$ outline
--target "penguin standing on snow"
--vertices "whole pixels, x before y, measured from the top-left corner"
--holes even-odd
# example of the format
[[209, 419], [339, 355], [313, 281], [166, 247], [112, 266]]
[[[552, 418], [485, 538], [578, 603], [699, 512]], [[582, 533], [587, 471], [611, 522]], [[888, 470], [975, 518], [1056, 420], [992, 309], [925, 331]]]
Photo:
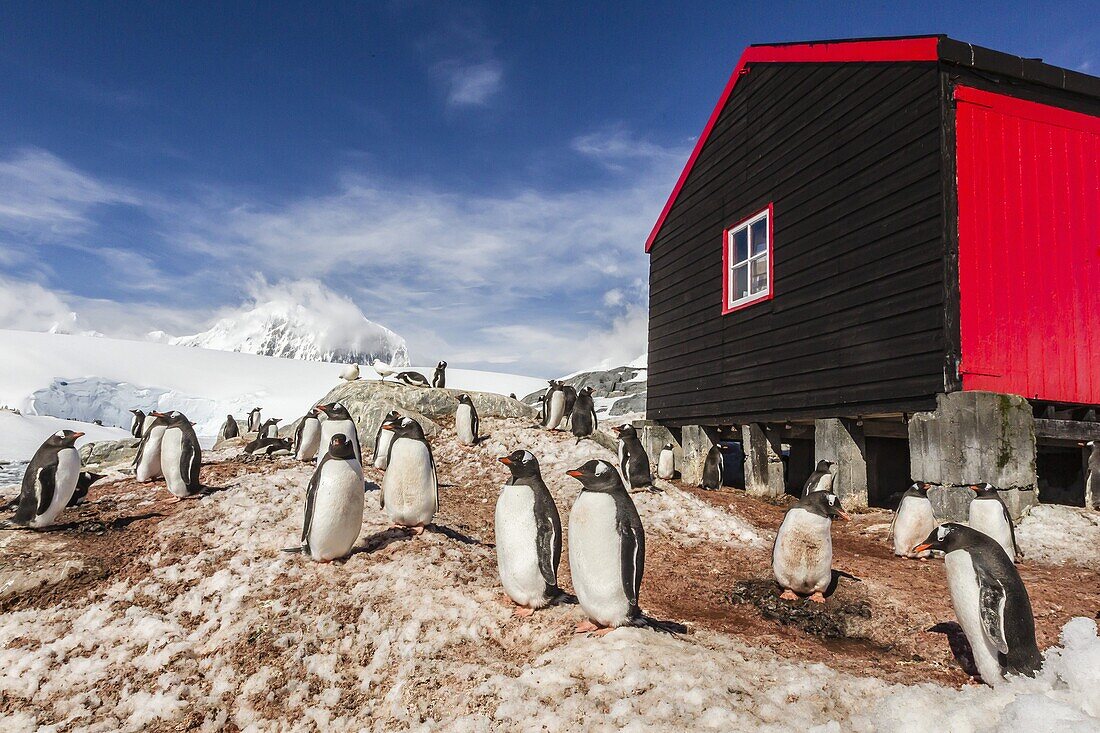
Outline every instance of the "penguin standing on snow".
[[992, 685], [1004, 680], [1004, 674], [1022, 674], [1032, 677], [1042, 664], [1042, 658], [1036, 645], [1033, 613], [1026, 589], [1014, 564], [995, 540], [982, 532], [956, 523], [946, 523], [933, 530], [923, 543], [913, 548], [914, 553], [935, 550], [944, 552], [948, 586], [957, 618], [971, 646], [975, 663], [983, 681]]
[[1000, 495], [1000, 489], [987, 483], [982, 483], [969, 487], [978, 494], [971, 502], [969, 508], [968, 523], [970, 527], [984, 533], [995, 540], [1000, 546], [1014, 563], [1020, 553], [1014, 537], [1014, 529], [1010, 514]]
[[565, 417], [565, 394], [561, 382], [554, 380], [550, 380], [550, 385], [549, 390], [546, 394], [545, 407], [546, 416], [544, 427], [550, 430], [557, 430]]
[[315, 412], [311, 411], [299, 420], [294, 436], [295, 458], [300, 461], [309, 462], [313, 461], [317, 454], [320, 447], [321, 431], [320, 422]]
[[652, 486], [652, 479], [649, 458], [633, 426], [629, 424], [624, 425], [613, 428], [619, 438], [618, 451], [621, 471], [629, 489], [637, 489]]
[[326, 562], [346, 556], [352, 548], [360, 533], [364, 512], [364, 483], [362, 467], [351, 444], [344, 434], [335, 434], [329, 442], [326, 453], [319, 462], [307, 487], [304, 523], [301, 541], [302, 551], [315, 561]]
[[261, 407], [255, 407], [248, 413], [247, 428], [247, 432], [259, 432], [261, 425]]
[[705, 459], [702, 477], [702, 488], [709, 490], [719, 490], [723, 486], [724, 458], [722, 447], [718, 444], [714, 444], [710, 449]]
[[373, 466], [385, 471], [387, 467], [389, 456], [389, 447], [392, 441], [394, 434], [393, 430], [386, 428], [387, 423], [394, 425], [400, 421], [401, 417], [397, 410], [391, 410], [384, 418], [377, 431], [373, 454]]
[[269, 418], [261, 425], [258, 434], [258, 438], [278, 438], [278, 424], [281, 420], [278, 418]]
[[822, 491], [827, 492], [832, 492], [835, 476], [836, 463], [826, 460], [820, 460], [817, 464], [815, 471], [809, 477], [806, 481], [802, 493], [802, 498], [806, 498], [810, 493]]
[[495, 507], [495, 541], [499, 576], [506, 593], [516, 605], [515, 615], [524, 617], [547, 605], [563, 594], [557, 584], [557, 574], [562, 552], [562, 528], [559, 513], [552, 497], [542, 478], [538, 462], [533, 454], [525, 450], [517, 450], [498, 460], [509, 468], [511, 477], [502, 488]]
[[666, 443], [659, 455], [657, 470], [657, 474], [660, 479], [670, 480], [674, 477], [675, 471], [675, 457], [673, 443]]
[[395, 433], [389, 448], [388, 466], [384, 476], [380, 493], [381, 506], [396, 526], [411, 528], [418, 536], [432, 520], [438, 509], [438, 487], [436, 470], [432, 452], [419, 423], [406, 416], [395, 423], [384, 424], [384, 429]]
[[825, 603], [823, 594], [832, 580], [832, 555], [831, 522], [838, 517], [846, 522], [849, 518], [838, 497], [831, 492], [815, 491], [803, 498], [787, 512], [777, 533], [773, 549], [773, 574], [783, 591], [780, 597], [786, 600], [797, 600], [799, 595], [808, 595], [811, 601]]
[[615, 627], [632, 624], [640, 618], [639, 593], [644, 570], [645, 550], [645, 535], [638, 512], [614, 466], [603, 460], [592, 460], [566, 473], [581, 482], [582, 489], [571, 509], [569, 520], [570, 551], [569, 562], [573, 585], [580, 605], [589, 619], [575, 627], [577, 633], [592, 631], [603, 634]]
[[579, 440], [592, 435], [598, 427], [598, 421], [592, 396], [593, 388], [589, 386], [577, 391], [574, 404], [571, 406], [570, 431]]
[[74, 492], [66, 507], [75, 507], [84, 503], [88, 492], [91, 485], [105, 477], [104, 475], [82, 471], [79, 476]]
[[177, 501], [198, 496], [202, 489], [199, 476], [201, 463], [201, 449], [192, 425], [185, 415], [177, 411], [165, 414], [157, 412], [152, 413], [167, 420], [161, 443], [161, 465], [167, 487]]
[[446, 387], [446, 375], [447, 361], [439, 361], [434, 372], [432, 382], [433, 387], [442, 389]]
[[317, 415], [324, 414], [325, 419], [320, 422], [320, 445], [326, 446], [330, 444], [333, 436], [337, 434], [343, 434], [352, 446], [358, 460], [362, 460], [360, 446], [355, 422], [346, 408], [340, 402], [315, 406], [314, 411]]
[[133, 462], [136, 480], [143, 483], [151, 481], [163, 475], [161, 456], [161, 445], [164, 432], [167, 426], [167, 419], [154, 411], [147, 416], [143, 431], [143, 435]]
[[68, 430], [61, 430], [49, 436], [36, 451], [24, 473], [17, 508], [12, 520], [16, 524], [33, 528], [41, 528], [51, 526], [60, 514], [68, 505], [76, 489], [80, 474], [81, 460], [74, 442], [85, 434]]
[[229, 414], [219, 433], [220, 438], [224, 440], [239, 437], [239, 427], [236, 420], [233, 415]]
[[471, 446], [476, 444], [480, 440], [478, 415], [472, 400], [468, 394], [464, 393], [458, 397], [459, 404], [456, 411], [455, 424], [456, 430], [460, 443]]
[[142, 436], [142, 430], [145, 419], [145, 413], [139, 409], [132, 409], [128, 411], [131, 412], [133, 416], [130, 430], [131, 436], [139, 440]]
[[412, 371], [402, 371], [396, 375], [395, 380], [408, 386], [421, 387], [430, 387], [426, 378], [418, 372]]
[[911, 558], [926, 558], [932, 554], [929, 550], [916, 555], [912, 550], [937, 526], [931, 503], [928, 497], [929, 484], [918, 482], [911, 485], [903, 495], [893, 519], [891, 530], [895, 556]]

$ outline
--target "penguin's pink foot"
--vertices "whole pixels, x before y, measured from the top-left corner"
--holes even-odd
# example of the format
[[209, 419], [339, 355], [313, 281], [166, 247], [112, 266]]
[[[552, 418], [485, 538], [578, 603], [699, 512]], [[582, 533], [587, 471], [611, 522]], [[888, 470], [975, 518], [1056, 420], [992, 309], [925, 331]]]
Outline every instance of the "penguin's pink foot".
[[578, 634], [598, 631], [602, 628], [591, 621], [586, 619], [575, 626], [574, 634]]
[[823, 604], [827, 601], [821, 592], [819, 591], [812, 594], [809, 598], [812, 602]]
[[601, 638], [606, 635], [615, 630], [615, 627], [603, 627], [593, 631], [594, 635]]
[[422, 535], [425, 529], [424, 525], [417, 525], [407, 528], [411, 530], [414, 536], [418, 536]]
[[525, 606], [521, 606], [517, 605], [514, 609], [513, 613], [517, 617], [522, 618], [526, 618], [532, 616], [534, 612], [534, 609]]
[[791, 601], [798, 600], [798, 596], [790, 589], [785, 589], [780, 596], [781, 599]]

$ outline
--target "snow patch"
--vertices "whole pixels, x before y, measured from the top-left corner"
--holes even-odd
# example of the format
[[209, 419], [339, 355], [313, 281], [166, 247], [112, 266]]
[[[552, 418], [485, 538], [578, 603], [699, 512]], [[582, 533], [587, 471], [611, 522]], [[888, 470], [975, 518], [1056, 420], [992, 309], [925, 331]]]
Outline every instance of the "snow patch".
[[1082, 552], [1082, 548], [1100, 548], [1100, 513], [1082, 508], [1050, 504], [1041, 504], [1032, 508], [1015, 529], [1017, 542], [1026, 559], [1055, 565], [1068, 564], [1100, 569], [1100, 554], [1093, 552]]

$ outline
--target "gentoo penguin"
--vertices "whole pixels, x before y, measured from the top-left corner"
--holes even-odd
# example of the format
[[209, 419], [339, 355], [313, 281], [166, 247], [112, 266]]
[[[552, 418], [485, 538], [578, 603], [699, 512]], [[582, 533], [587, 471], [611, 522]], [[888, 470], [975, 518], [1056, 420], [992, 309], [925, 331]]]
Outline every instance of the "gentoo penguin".
[[18, 505], [12, 520], [15, 524], [36, 528], [51, 526], [58, 516], [68, 505], [76, 489], [80, 474], [81, 460], [74, 442], [85, 434], [68, 430], [61, 430], [48, 437], [35, 453], [24, 473]]
[[377, 372], [382, 382], [384, 382], [387, 376], [393, 376], [398, 371], [385, 362], [377, 359], [376, 359], [371, 362], [372, 368]]
[[1006, 673], [1033, 676], [1042, 664], [1042, 658], [1036, 645], [1033, 614], [1029, 598], [1018, 571], [996, 541], [984, 533], [957, 523], [946, 523], [933, 530], [923, 543], [913, 548], [914, 554], [930, 550], [944, 551], [948, 586], [957, 618], [971, 646], [975, 663], [983, 681], [991, 685], [1002, 681]]
[[324, 414], [326, 419], [320, 421], [320, 445], [329, 445], [333, 436], [337, 434], [344, 434], [352, 446], [357, 457], [361, 461], [361, 451], [355, 421], [345, 407], [340, 402], [315, 406], [314, 411], [317, 415]]
[[565, 399], [564, 410], [565, 419], [571, 419], [578, 394], [577, 390], [572, 385], [564, 384], [562, 387], [562, 391]]
[[702, 477], [702, 488], [710, 490], [717, 490], [722, 488], [723, 484], [724, 462], [724, 457], [722, 449], [719, 444], [714, 444], [710, 449], [705, 459]]
[[303, 553], [308, 555], [315, 561], [326, 562], [346, 556], [351, 550], [361, 531], [364, 512], [364, 481], [361, 463], [356, 457], [353, 447], [344, 434], [336, 434], [331, 438], [326, 452], [319, 462], [308, 484], [303, 531], [301, 540]]
[[511, 399], [516, 400], [518, 399], [515, 393], [513, 392], [511, 393], [509, 393], [508, 397]]
[[402, 371], [396, 375], [395, 380], [408, 386], [423, 387], [428, 387], [429, 384], [426, 378], [418, 372], [412, 371]]
[[173, 411], [167, 414], [156, 412], [152, 413], [168, 421], [161, 442], [161, 465], [167, 487], [177, 501], [198, 496], [202, 489], [200, 481], [201, 449], [191, 422], [181, 412]]
[[577, 625], [576, 632], [594, 631], [604, 633], [611, 628], [631, 624], [641, 616], [638, 600], [645, 559], [645, 535], [638, 512], [614, 466], [603, 460], [590, 460], [582, 466], [566, 473], [581, 482], [582, 489], [572, 507], [569, 519], [569, 562], [573, 585], [580, 605], [590, 620]]
[[82, 471], [79, 476], [74, 492], [67, 505], [69, 507], [73, 507], [78, 506], [83, 503], [86, 498], [90, 486], [106, 476], [90, 472]]
[[446, 388], [446, 375], [447, 361], [439, 361], [435, 369], [432, 381], [432, 386], [436, 388]]
[[377, 431], [373, 454], [373, 466], [385, 471], [387, 467], [389, 456], [389, 447], [392, 441], [394, 435], [394, 431], [385, 427], [387, 423], [395, 425], [401, 418], [400, 414], [395, 410], [391, 410], [384, 418]]
[[294, 436], [295, 456], [297, 460], [310, 462], [314, 460], [320, 447], [321, 431], [320, 422], [316, 414], [312, 411], [299, 420]]
[[537, 398], [538, 408], [538, 420], [539, 424], [544, 426], [547, 424], [546, 401], [546, 395], [541, 395]]
[[133, 417], [130, 430], [131, 435], [135, 438], [140, 439], [142, 435], [142, 430], [145, 419], [145, 413], [139, 409], [131, 409], [130, 412], [132, 413]]
[[892, 522], [891, 529], [895, 556], [913, 558], [926, 558], [932, 554], [929, 550], [917, 555], [911, 550], [936, 527], [936, 522], [931, 503], [928, 497], [929, 483], [918, 482], [911, 485], [903, 495]]
[[278, 438], [278, 424], [281, 419], [279, 418], [269, 418], [261, 425], [258, 433], [258, 437], [263, 438]]
[[229, 414], [218, 435], [224, 440], [227, 439], [235, 438], [239, 436], [239, 427], [237, 422], [233, 415]]
[[148, 433], [156, 419], [151, 413], [147, 413], [144, 418], [142, 423], [141, 434], [142, 439]]
[[293, 452], [293, 446], [290, 438], [283, 438], [259, 437], [246, 445], [243, 450], [248, 454], [262, 453], [270, 456], [275, 455], [287, 455]]
[[618, 452], [621, 472], [629, 488], [634, 489], [652, 486], [652, 479], [649, 458], [633, 426], [629, 424], [625, 424], [612, 429], [618, 434]]
[[480, 438], [479, 429], [479, 420], [477, 412], [472, 400], [468, 394], [462, 393], [458, 398], [459, 404], [456, 411], [455, 426], [460, 443], [467, 445], [475, 445]]
[[557, 573], [562, 551], [562, 527], [557, 507], [542, 478], [538, 462], [533, 454], [525, 450], [517, 450], [498, 460], [509, 468], [512, 475], [502, 488], [495, 507], [495, 540], [498, 570], [505, 592], [516, 605], [515, 615], [528, 616], [535, 610], [545, 607], [562, 593], [557, 584]]
[[970, 487], [978, 495], [970, 502], [968, 521], [970, 527], [984, 533], [995, 540], [1004, 550], [1010, 559], [1015, 563], [1020, 551], [1015, 541], [1013, 524], [1008, 510], [1000, 496], [999, 489], [987, 483], [981, 483]]
[[395, 525], [411, 528], [416, 535], [421, 534], [425, 526], [431, 522], [438, 508], [438, 488], [436, 470], [432, 452], [419, 423], [407, 416], [394, 423], [385, 423], [383, 429], [394, 433], [389, 449], [388, 467], [384, 475], [380, 493], [380, 504]]
[[571, 410], [570, 427], [571, 433], [579, 440], [592, 435], [598, 427], [598, 421], [592, 396], [593, 388], [589, 386], [577, 392], [575, 400]]
[[247, 428], [248, 432], [259, 432], [261, 425], [261, 407], [255, 407], [248, 413]]
[[832, 492], [835, 475], [835, 463], [825, 460], [820, 460], [817, 464], [815, 471], [809, 477], [806, 481], [802, 493], [803, 499], [811, 493], [821, 491]]
[[167, 419], [159, 416], [161, 414], [153, 411], [147, 417], [143, 430], [143, 435], [133, 462], [136, 480], [140, 482], [149, 482], [163, 475], [161, 455], [161, 448], [162, 440], [167, 424]]
[[657, 470], [658, 477], [666, 480], [670, 480], [674, 477], [675, 471], [675, 457], [673, 443], [666, 443], [659, 455]]
[[815, 491], [807, 495], [788, 511], [777, 533], [773, 548], [773, 572], [777, 582], [783, 590], [780, 598], [797, 601], [799, 595], [809, 595], [812, 602], [825, 603], [824, 593], [832, 579], [832, 555], [831, 522], [836, 516], [846, 521], [850, 518], [842, 507], [839, 498], [830, 491]]
[[359, 366], [356, 364], [350, 364], [344, 368], [339, 375], [342, 380], [350, 382], [358, 380], [360, 376]]
[[565, 417], [565, 393], [560, 382], [556, 380], [551, 380], [549, 390], [546, 394], [545, 403], [545, 407], [546, 417], [543, 426], [550, 430], [557, 430]]

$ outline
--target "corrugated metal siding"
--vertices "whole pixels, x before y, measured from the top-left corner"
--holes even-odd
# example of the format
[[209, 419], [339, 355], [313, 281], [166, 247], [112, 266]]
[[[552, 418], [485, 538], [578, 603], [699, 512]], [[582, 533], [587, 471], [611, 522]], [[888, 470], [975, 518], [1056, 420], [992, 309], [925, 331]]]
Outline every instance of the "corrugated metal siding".
[[[749, 419], [776, 420], [825, 415], [852, 415], [931, 408], [943, 385], [944, 338], [943, 237], [940, 86], [937, 65], [929, 63], [755, 64], [737, 84], [651, 248], [648, 417], [671, 424], [719, 424]], [[774, 201], [774, 299], [722, 315], [722, 229]]]
[[1100, 404], [1100, 118], [965, 87], [957, 87], [956, 139], [959, 213], [959, 281], [963, 388], [1019, 394], [1029, 398], [1071, 403]]

